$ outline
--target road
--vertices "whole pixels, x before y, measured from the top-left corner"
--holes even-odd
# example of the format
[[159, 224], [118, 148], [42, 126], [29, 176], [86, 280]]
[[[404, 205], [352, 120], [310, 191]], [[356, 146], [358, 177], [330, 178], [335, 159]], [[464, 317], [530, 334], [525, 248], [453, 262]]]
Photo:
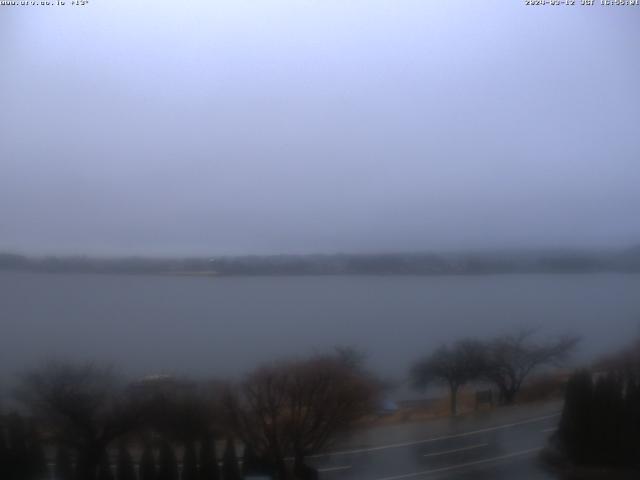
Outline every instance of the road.
[[507, 407], [460, 417], [408, 424], [376, 427], [357, 433], [330, 453], [315, 456], [308, 461], [320, 470], [321, 480], [374, 480], [467, 479], [482, 480], [516, 479], [548, 480], [556, 477], [543, 469], [537, 459], [540, 451], [557, 426], [561, 403], [550, 402], [533, 406], [521, 406]]

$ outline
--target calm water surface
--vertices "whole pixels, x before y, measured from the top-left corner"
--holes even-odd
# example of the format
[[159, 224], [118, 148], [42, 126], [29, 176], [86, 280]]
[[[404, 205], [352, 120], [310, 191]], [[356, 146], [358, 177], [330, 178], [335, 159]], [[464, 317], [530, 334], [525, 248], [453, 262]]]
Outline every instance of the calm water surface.
[[212, 278], [67, 274], [33, 274], [0, 272], [0, 375], [6, 378], [48, 357], [83, 358], [112, 361], [134, 375], [157, 372], [228, 376], [246, 371], [257, 363], [281, 355], [298, 354], [348, 343], [368, 352], [370, 366], [388, 377], [403, 378], [409, 363], [438, 344], [465, 335], [488, 335], [519, 325], [536, 325], [546, 334], [574, 332], [584, 336], [578, 356], [585, 359], [619, 345], [640, 332], [640, 275], [527, 275], [408, 277], [396, 276], [246, 277]]

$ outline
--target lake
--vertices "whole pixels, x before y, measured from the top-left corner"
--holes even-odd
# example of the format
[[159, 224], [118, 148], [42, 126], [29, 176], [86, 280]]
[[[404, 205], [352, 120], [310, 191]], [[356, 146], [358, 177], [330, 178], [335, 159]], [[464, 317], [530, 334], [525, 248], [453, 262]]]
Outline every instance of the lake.
[[410, 363], [439, 344], [465, 336], [486, 336], [525, 325], [538, 327], [542, 335], [577, 333], [583, 337], [576, 357], [583, 361], [619, 346], [640, 333], [640, 275], [608, 274], [570, 275], [408, 276], [217, 277], [193, 277], [128, 275], [42, 274], [0, 272], [0, 382], [10, 381], [12, 375], [51, 357], [76, 358], [113, 362], [132, 375], [163, 372], [199, 376], [235, 376], [268, 359], [328, 349], [335, 345], [353, 345], [367, 352], [369, 366], [388, 378], [403, 379]]

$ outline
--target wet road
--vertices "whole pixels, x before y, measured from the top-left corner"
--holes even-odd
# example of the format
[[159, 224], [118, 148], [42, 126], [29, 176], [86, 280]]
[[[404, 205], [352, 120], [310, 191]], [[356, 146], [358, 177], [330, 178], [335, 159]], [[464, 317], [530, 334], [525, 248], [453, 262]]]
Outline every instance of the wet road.
[[554, 478], [538, 461], [538, 455], [557, 425], [561, 403], [555, 402], [532, 406], [503, 408], [458, 418], [374, 428], [358, 434], [329, 454], [316, 456], [309, 462], [320, 469], [322, 480], [394, 480], [431, 478], [454, 479], [525, 479], [546, 480]]

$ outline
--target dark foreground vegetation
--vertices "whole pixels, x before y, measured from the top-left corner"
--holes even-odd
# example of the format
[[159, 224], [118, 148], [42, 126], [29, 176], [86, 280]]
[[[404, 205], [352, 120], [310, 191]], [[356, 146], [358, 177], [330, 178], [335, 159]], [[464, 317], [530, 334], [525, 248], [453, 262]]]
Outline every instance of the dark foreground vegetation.
[[39, 272], [115, 273], [221, 275], [330, 275], [363, 274], [433, 275], [454, 274], [541, 273], [640, 272], [640, 246], [633, 248], [609, 251], [553, 250], [518, 252], [440, 254], [424, 253], [297, 255], [248, 256], [207, 258], [149, 258], [139, 257], [117, 258], [94, 258], [82, 256], [50, 257], [30, 257], [8, 253], [0, 254], [0, 270], [11, 270]]
[[586, 472], [583, 476], [588, 477], [589, 468], [609, 468], [605, 478], [618, 478], [622, 474], [626, 478], [640, 478], [640, 340], [633, 345], [618, 354], [598, 362], [590, 369], [584, 369], [573, 374], [567, 384], [564, 408], [558, 430], [552, 441], [552, 448], [547, 455], [553, 464], [574, 474], [575, 478], [582, 478], [574, 472]]
[[266, 474], [279, 479], [314, 479], [318, 474], [305, 463], [305, 458], [325, 448], [356, 421], [374, 411], [380, 386], [348, 349], [339, 349], [334, 353], [261, 366], [237, 384], [197, 383], [164, 376], [152, 376], [137, 382], [125, 384], [112, 369], [91, 364], [51, 363], [24, 376], [17, 394], [24, 414], [13, 413], [0, 417], [0, 480], [41, 480], [48, 477], [47, 463], [55, 464], [55, 480], [234, 480], [255, 474]]
[[[333, 353], [271, 363], [259, 367], [238, 382], [195, 382], [163, 375], [149, 376], [134, 382], [126, 382], [111, 368], [94, 364], [49, 363], [23, 376], [16, 392], [16, 412], [0, 416], [0, 480], [43, 480], [53, 466], [55, 480], [233, 480], [252, 475], [264, 475], [283, 480], [317, 479], [317, 472], [305, 462], [308, 457], [326, 450], [332, 443], [356, 424], [376, 413], [381, 404], [382, 383], [364, 368], [362, 355], [349, 348], [337, 348]], [[531, 330], [525, 330], [484, 341], [466, 340], [443, 346], [415, 364], [411, 371], [415, 384], [422, 386], [434, 381], [448, 385], [451, 393], [451, 411], [456, 414], [458, 388], [470, 382], [494, 385], [501, 403], [512, 404], [529, 374], [541, 366], [558, 365], [572, 350], [577, 340], [572, 337], [537, 342]]]

